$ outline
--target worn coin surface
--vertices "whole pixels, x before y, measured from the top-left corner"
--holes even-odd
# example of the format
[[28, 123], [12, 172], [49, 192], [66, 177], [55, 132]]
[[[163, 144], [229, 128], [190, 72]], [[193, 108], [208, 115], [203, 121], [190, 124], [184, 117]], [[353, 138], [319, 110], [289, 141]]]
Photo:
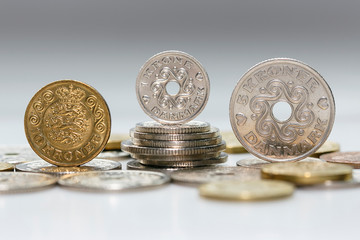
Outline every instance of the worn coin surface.
[[[266, 165], [270, 164], [272, 163], [258, 158], [245, 158], [247, 159], [242, 159], [236, 162], [237, 166], [253, 168], [261, 169], [262, 167]], [[300, 162], [325, 162], [325, 161], [318, 158], [308, 157], [299, 161]]]
[[48, 163], [42, 160], [24, 163], [16, 165], [16, 170], [28, 172], [33, 172], [53, 174], [58, 175], [62, 175], [81, 172], [96, 171], [104, 171], [114, 169], [121, 169], [121, 163], [117, 161], [101, 159], [93, 159], [93, 160], [83, 165], [75, 167], [59, 167]]
[[288, 59], [270, 59], [251, 68], [238, 82], [232, 94], [230, 102], [230, 119], [233, 130], [240, 143], [251, 153], [259, 158], [273, 162], [282, 161], [294, 161], [302, 159], [314, 153], [326, 140], [331, 131], [334, 122], [335, 112], [335, 102], [331, 91], [325, 80], [313, 69], [307, 65], [296, 60]]
[[262, 173], [262, 177], [268, 179], [275, 179], [289, 181], [294, 183], [298, 185], [306, 185], [317, 184], [322, 183], [329, 180], [347, 180], [351, 179], [352, 173], [352, 167], [342, 164], [336, 164], [324, 162], [289, 162], [285, 163], [273, 163], [262, 167], [261, 171]]
[[95, 89], [88, 85], [74, 80], [61, 80], [49, 84], [38, 91], [31, 100], [26, 110], [24, 120], [26, 136], [33, 150], [44, 160], [52, 164], [60, 166], [79, 166], [95, 158], [104, 148], [110, 136], [111, 122], [109, 109], [104, 99]]
[[194, 147], [198, 147], [221, 144], [222, 140], [221, 136], [219, 136], [215, 138], [203, 139], [196, 140], [176, 141], [172, 141], [154, 140], [140, 139], [132, 138], [131, 141], [136, 145], [151, 147], [168, 148], [177, 148]]
[[206, 132], [210, 130], [210, 124], [206, 122], [194, 121], [193, 121], [179, 125], [166, 125], [153, 121], [148, 121], [146, 122], [141, 122], [136, 124], [135, 131], [148, 133], [163, 134], [184, 134], [199, 133]]
[[316, 152], [311, 155], [313, 157], [320, 157], [322, 154], [336, 152], [340, 151], [340, 147], [339, 143], [338, 143], [331, 141], [325, 141], [325, 142]]
[[210, 88], [210, 84], [208, 76], [205, 70], [199, 62], [193, 57], [186, 53], [177, 51], [164, 51], [150, 58], [141, 68], [136, 81], [136, 90], [138, 102], [142, 108], [150, 117], [159, 122], [165, 124], [180, 124], [188, 122], [196, 117], [204, 108], [208, 100]]
[[170, 181], [170, 178], [166, 174], [158, 172], [144, 171], [139, 171], [135, 170], [127, 171], [115, 170], [117, 171], [92, 172], [73, 174], [62, 177], [58, 182], [61, 185], [68, 187], [79, 189], [87, 190], [110, 191], [117, 191], [150, 187], [162, 185]]
[[223, 141], [219, 144], [207, 146], [187, 148], [164, 148], [146, 147], [140, 146], [133, 144], [133, 142], [129, 140], [127, 140], [122, 142], [122, 150], [128, 152], [132, 154], [147, 155], [188, 155], [203, 154], [221, 151], [225, 149], [226, 147], [225, 142]]
[[53, 185], [57, 182], [57, 177], [46, 174], [33, 173], [15, 172], [0, 172], [0, 193], [23, 192], [23, 191], [28, 192], [26, 191], [36, 190], [47, 187]]
[[214, 138], [219, 136], [219, 129], [214, 127], [211, 127], [209, 131], [200, 133], [182, 134], [159, 134], [147, 133], [135, 131], [135, 129], [134, 128], [130, 130], [130, 135], [132, 138], [141, 139], [154, 140], [175, 141], [179, 141], [196, 140]]
[[338, 163], [345, 164], [352, 166], [352, 167], [357, 169], [360, 168], [360, 152], [334, 152], [336, 153], [332, 153], [321, 155], [320, 158], [328, 162], [334, 163]]
[[261, 200], [267, 200], [276, 198], [287, 197], [293, 194], [294, 190], [294, 185], [290, 183], [282, 181], [274, 180], [253, 180], [251, 181], [225, 181], [213, 182], [201, 185], [199, 188], [199, 192], [201, 196], [210, 198], [214, 198], [224, 200], [252, 201]]
[[125, 140], [129, 139], [129, 135], [127, 134], [111, 134], [107, 143], [104, 149], [110, 151], [122, 150], [121, 149], [121, 142]]
[[210, 182], [214, 181], [227, 180], [247, 181], [248, 180], [257, 180], [261, 179], [260, 170], [256, 169], [237, 167], [220, 166], [218, 167], [214, 167], [195, 169], [197, 168], [181, 171], [177, 171], [171, 174], [172, 180], [185, 183], [198, 184]]
[[237, 138], [236, 137], [234, 133], [229, 131], [230, 132], [221, 132], [221, 135], [223, 139], [226, 143], [226, 148], [225, 152], [230, 153], [246, 153], [247, 151], [241, 144]]
[[0, 171], [7, 171], [12, 170], [14, 169], [14, 165], [9, 163], [4, 162], [0, 162]]

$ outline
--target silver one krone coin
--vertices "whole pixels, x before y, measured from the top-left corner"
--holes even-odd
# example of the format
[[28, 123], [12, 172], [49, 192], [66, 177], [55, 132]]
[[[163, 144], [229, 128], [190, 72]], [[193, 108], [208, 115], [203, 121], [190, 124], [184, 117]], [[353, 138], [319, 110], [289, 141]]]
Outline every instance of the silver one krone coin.
[[175, 148], [194, 147], [198, 147], [221, 144], [222, 139], [219, 135], [219, 137], [207, 139], [192, 140], [180, 141], [172, 141], [154, 140], [140, 139], [132, 138], [131, 141], [136, 145], [151, 147], [168, 148]]
[[181, 125], [166, 125], [153, 121], [149, 121], [145, 122], [141, 122], [136, 124], [135, 130], [139, 132], [151, 133], [160, 134], [181, 134], [200, 133], [205, 132], [210, 130], [210, 124], [206, 122], [194, 121], [189, 122]]
[[204, 108], [208, 100], [210, 87], [209, 79], [205, 70], [199, 62], [193, 57], [186, 53], [178, 51], [166, 51], [155, 55], [148, 60], [142, 67], [139, 72], [136, 83], [136, 90], [138, 102], [146, 114], [158, 122], [165, 124], [182, 124], [188, 122], [196, 117]]
[[[262, 167], [266, 165], [271, 164], [271, 162], [267, 161], [257, 158], [245, 158], [247, 159], [242, 159], [236, 162], [237, 166], [244, 167], [261, 169]], [[318, 158], [308, 157], [299, 161], [302, 162], [325, 162], [325, 161]]]
[[131, 154], [132, 158], [146, 160], [152, 161], [150, 160], [165, 161], [172, 161], [170, 162], [179, 161], [185, 161], [204, 160], [215, 158], [219, 157], [222, 153], [223, 152], [213, 152], [204, 154], [188, 155], [174, 155], [176, 156], [168, 155], [147, 155], [135, 154]]
[[62, 177], [58, 182], [60, 185], [64, 186], [78, 189], [82, 190], [113, 191], [117, 191], [151, 187], [162, 185], [170, 181], [170, 178], [166, 174], [158, 172], [144, 171], [138, 171], [134, 170], [128, 171], [115, 170], [113, 171], [93, 172], [73, 174]]
[[296, 60], [279, 58], [265, 61], [251, 68], [238, 82], [232, 94], [230, 102], [230, 119], [233, 131], [240, 142], [248, 151], [257, 157], [271, 162], [288, 161], [295, 161], [305, 158], [316, 151], [325, 141], [330, 133], [334, 122], [335, 112], [335, 102], [330, 88], [320, 74], [307, 65]]
[[151, 171], [162, 172], [166, 173], [179, 170], [184, 168], [166, 167], [157, 167], [147, 166], [140, 163], [140, 162], [136, 160], [132, 160], [127, 162], [127, 169], [130, 170], [136, 170]]

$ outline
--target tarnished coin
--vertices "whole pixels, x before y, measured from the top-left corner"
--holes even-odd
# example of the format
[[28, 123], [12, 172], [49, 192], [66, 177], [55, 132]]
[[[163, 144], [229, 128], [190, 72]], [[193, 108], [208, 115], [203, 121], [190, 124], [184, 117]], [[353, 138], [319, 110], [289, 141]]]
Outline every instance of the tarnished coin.
[[172, 161], [170, 162], [179, 161], [185, 161], [204, 160], [220, 157], [220, 156], [222, 152], [213, 152], [211, 153], [204, 154], [188, 155], [177, 155], [173, 156], [169, 155], [145, 155], [135, 154], [131, 154], [132, 158], [137, 159], [147, 160], [150, 161], [154, 160], [161, 161]]
[[182, 134], [159, 134], [147, 133], [135, 131], [135, 129], [131, 129], [130, 131], [130, 135], [132, 138], [141, 139], [153, 140], [174, 141], [179, 141], [196, 140], [214, 138], [219, 136], [219, 129], [214, 127], [211, 127], [209, 131], [200, 133]]
[[148, 121], [146, 122], [141, 122], [136, 124], [135, 131], [147, 133], [164, 134], [184, 134], [199, 133], [206, 132], [210, 130], [210, 124], [206, 122], [194, 121], [193, 121], [179, 125], [166, 125], [153, 121]]
[[123, 171], [118, 170], [114, 171], [93, 172], [73, 174], [62, 177], [58, 182], [60, 185], [73, 188], [84, 190], [111, 191], [117, 191], [135, 189], [158, 186], [166, 183], [170, 181], [170, 178], [166, 174], [158, 172], [144, 171], [138, 171], [134, 170], [130, 171]]
[[185, 183], [198, 184], [210, 182], [214, 181], [231, 180], [243, 181], [252, 180], [257, 180], [261, 179], [260, 173], [260, 169], [256, 169], [237, 167], [232, 167], [223, 166], [219, 167], [213, 167], [197, 169], [196, 168], [188, 170], [178, 171], [171, 174], [172, 180]]
[[224, 200], [251, 201], [272, 199], [276, 198], [287, 197], [292, 195], [294, 191], [294, 185], [290, 183], [281, 181], [271, 180], [255, 180], [253, 181], [227, 181], [213, 182], [201, 185], [199, 188], [200, 195], [204, 197], [219, 199]]
[[96, 157], [99, 159], [105, 159], [116, 160], [120, 160], [124, 159], [129, 158], [130, 154], [126, 152], [120, 151], [103, 151]]
[[289, 162], [285, 163], [273, 163], [262, 167], [262, 177], [268, 179], [275, 179], [289, 181], [294, 183], [298, 185], [306, 185], [317, 184], [322, 183], [329, 180], [347, 180], [351, 179], [352, 173], [352, 167], [342, 164], [337, 164], [322, 162]]
[[223, 163], [227, 161], [228, 155], [225, 153], [221, 153], [219, 157], [216, 157], [208, 159], [202, 159], [192, 160], [184, 161], [186, 160], [181, 161], [161, 160], [152, 160], [136, 159], [141, 163], [148, 166], [168, 167], [172, 167], [181, 168], [179, 167], [186, 168], [190, 168], [204, 166], [218, 164]]
[[334, 142], [330, 141], [325, 141], [325, 142], [316, 152], [311, 155], [313, 157], [320, 157], [320, 155], [327, 153], [337, 152], [340, 151], [340, 147], [339, 143]]
[[152, 140], [132, 138], [131, 141], [136, 145], [148, 147], [169, 148], [177, 148], [194, 147], [198, 147], [214, 145], [221, 144], [222, 140], [221, 136], [217, 136], [219, 137], [213, 138], [196, 140], [178, 141], [173, 141], [153, 140]]
[[111, 160], [99, 159], [93, 159], [93, 160], [83, 165], [75, 167], [59, 167], [48, 163], [42, 160], [25, 163], [20, 164], [16, 165], [16, 170], [28, 172], [33, 172], [53, 174], [58, 175], [62, 175], [76, 173], [80, 172], [99, 171], [104, 171], [114, 169], [121, 169], [121, 163], [116, 161]]
[[165, 173], [179, 170], [183, 170], [184, 168], [167, 167], [163, 167], [147, 166], [142, 164], [138, 161], [136, 160], [132, 160], [127, 163], [127, 169], [130, 170], [135, 170], [152, 171], [165, 172]]
[[136, 81], [136, 90], [138, 102], [146, 114], [158, 122], [165, 124], [180, 124], [188, 122], [196, 117], [204, 108], [208, 100], [210, 88], [209, 78], [205, 70], [199, 62], [191, 56], [183, 52], [175, 51], [164, 51], [150, 58], [141, 68]]
[[0, 162], [0, 171], [7, 171], [12, 170], [14, 169], [14, 165], [10, 164], [11, 163]]
[[296, 60], [288, 59], [270, 59], [251, 68], [238, 82], [232, 94], [230, 102], [230, 119], [233, 130], [240, 143], [251, 153], [259, 158], [273, 162], [282, 161], [294, 161], [302, 159], [314, 153], [326, 140], [332, 129], [335, 115], [335, 105], [332, 93], [325, 80], [313, 69], [307, 65]]
[[[242, 159], [236, 162], [237, 166], [253, 168], [261, 169], [262, 167], [266, 165], [270, 164], [272, 163], [258, 158], [245, 158], [247, 159]], [[308, 157], [299, 161], [300, 162], [325, 162], [325, 161], [318, 158]]]
[[31, 147], [42, 159], [52, 164], [60, 166], [77, 166], [85, 163], [93, 159], [102, 151], [108, 140], [110, 133], [111, 126], [110, 113], [107, 104], [100, 94], [92, 87], [83, 83], [72, 80], [61, 80], [49, 84], [38, 91], [31, 100], [26, 110], [24, 120], [26, 136]]
[[140, 146], [133, 144], [131, 140], [127, 140], [122, 142], [122, 150], [126, 152], [128, 152], [132, 154], [147, 155], [169, 155], [173, 156], [174, 155], [187, 155], [204, 154], [208, 153], [221, 151], [225, 149], [226, 147], [225, 142], [223, 141], [219, 144], [215, 145], [199, 147], [187, 148], [162, 148], [146, 147]]
[[111, 134], [109, 139], [104, 149], [110, 151], [122, 150], [121, 149], [121, 142], [125, 140], [129, 139], [129, 135], [127, 134]]
[[334, 163], [338, 163], [345, 164], [352, 166], [354, 168], [359, 169], [360, 167], [360, 152], [335, 152], [337, 153], [332, 153], [321, 155], [320, 158], [328, 162]]
[[246, 153], [247, 151], [241, 144], [237, 138], [236, 137], [234, 133], [229, 131], [230, 132], [221, 132], [222, 139], [226, 142], [226, 148], [225, 152], [230, 153]]
[[22, 192], [26, 192], [34, 190], [38, 190], [55, 184], [57, 181], [57, 177], [46, 174], [33, 173], [15, 172], [0, 172], [0, 193]]

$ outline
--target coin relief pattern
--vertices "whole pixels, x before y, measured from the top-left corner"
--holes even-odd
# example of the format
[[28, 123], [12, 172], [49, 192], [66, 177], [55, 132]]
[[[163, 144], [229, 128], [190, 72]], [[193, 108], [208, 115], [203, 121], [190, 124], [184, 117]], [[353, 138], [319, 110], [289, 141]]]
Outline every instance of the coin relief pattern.
[[[298, 160], [305, 157], [315, 151], [326, 139], [332, 127], [335, 111], [333, 97], [326, 83], [319, 74], [309, 67], [297, 61], [288, 59], [276, 59], [264, 62], [254, 67], [240, 80], [235, 89], [232, 96], [230, 106], [230, 117], [234, 131], [241, 143], [249, 149], [257, 156], [272, 161], [277, 161], [277, 159], [294, 160]], [[273, 108], [279, 102], [285, 102], [290, 106], [291, 110], [290, 116], [286, 119], [278, 119]]]
[[[177, 124], [189, 121], [201, 112], [207, 101], [209, 93], [209, 80], [207, 74], [199, 62], [187, 54], [175, 51], [168, 51], [156, 55], [147, 61], [140, 71], [137, 80], [137, 95], [140, 105], [147, 114], [154, 119], [162, 123], [171, 124]], [[178, 89], [169, 90], [170, 85], [178, 86]]]

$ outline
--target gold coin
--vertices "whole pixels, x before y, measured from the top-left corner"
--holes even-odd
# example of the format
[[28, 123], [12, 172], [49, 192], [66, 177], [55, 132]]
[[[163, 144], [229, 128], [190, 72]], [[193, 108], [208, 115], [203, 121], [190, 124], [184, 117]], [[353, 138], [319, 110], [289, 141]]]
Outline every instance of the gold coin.
[[12, 170], [14, 169], [14, 165], [13, 165], [9, 163], [4, 162], [0, 162], [0, 171], [7, 171]]
[[204, 184], [199, 187], [200, 196], [219, 199], [226, 200], [249, 201], [272, 199], [276, 198], [285, 197], [292, 195], [294, 190], [294, 185], [290, 183], [282, 181], [274, 180], [255, 180], [251, 181], [225, 181], [213, 182]]
[[322, 162], [287, 162], [285, 163], [273, 163], [262, 167], [262, 177], [266, 179], [275, 179], [289, 181], [294, 183], [298, 185], [309, 185], [322, 183], [329, 180], [348, 180], [352, 178], [352, 167], [345, 165], [341, 164], [337, 164]]
[[226, 142], [226, 148], [225, 152], [230, 153], [247, 153], [247, 150], [244, 148], [236, 137], [234, 133], [230, 131], [226, 132], [221, 132], [222, 139]]
[[105, 147], [105, 150], [110, 150], [108, 151], [117, 150], [121, 150], [121, 142], [125, 140], [130, 139], [129, 134], [111, 134], [109, 139]]
[[41, 158], [50, 163], [60, 166], [78, 166], [90, 161], [98, 155], [104, 148], [110, 136], [111, 124], [111, 119], [108, 107], [104, 99], [95, 89], [88, 85], [74, 80], [61, 80], [49, 84], [38, 91], [34, 96], [29, 103], [25, 113], [24, 122], [26, 136], [29, 143], [32, 148]]
[[313, 157], [318, 157], [322, 154], [334, 152], [338, 152], [340, 151], [340, 147], [339, 143], [338, 143], [331, 141], [326, 141], [315, 153], [310, 156]]

